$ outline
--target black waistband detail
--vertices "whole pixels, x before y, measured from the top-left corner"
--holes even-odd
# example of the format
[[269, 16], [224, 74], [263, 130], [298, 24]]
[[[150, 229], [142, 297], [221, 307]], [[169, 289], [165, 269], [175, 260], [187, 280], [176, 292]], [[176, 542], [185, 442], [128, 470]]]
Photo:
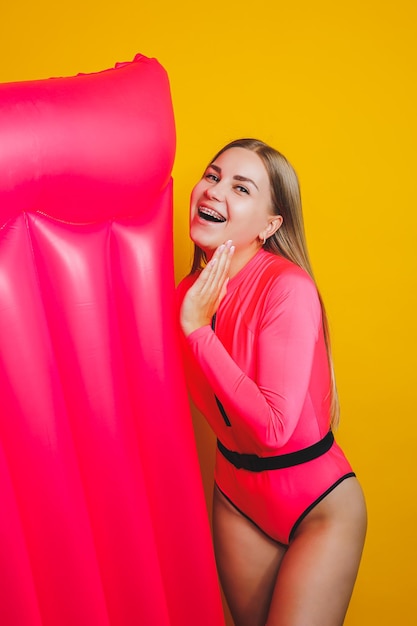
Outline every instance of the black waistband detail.
[[228, 449], [217, 439], [217, 447], [224, 457], [238, 469], [245, 469], [254, 472], [259, 472], [269, 470], [281, 469], [305, 463], [319, 457], [327, 452], [333, 444], [334, 438], [332, 431], [329, 431], [324, 438], [312, 445], [297, 451], [280, 455], [265, 457], [260, 457], [254, 454], [242, 454]]

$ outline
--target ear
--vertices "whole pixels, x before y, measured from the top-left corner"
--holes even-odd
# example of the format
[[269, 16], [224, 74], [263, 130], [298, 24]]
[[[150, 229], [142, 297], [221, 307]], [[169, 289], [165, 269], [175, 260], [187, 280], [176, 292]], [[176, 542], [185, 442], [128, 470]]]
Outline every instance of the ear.
[[265, 240], [272, 236], [281, 226], [283, 222], [283, 217], [280, 215], [274, 215], [269, 218], [267, 227], [259, 234], [260, 241]]

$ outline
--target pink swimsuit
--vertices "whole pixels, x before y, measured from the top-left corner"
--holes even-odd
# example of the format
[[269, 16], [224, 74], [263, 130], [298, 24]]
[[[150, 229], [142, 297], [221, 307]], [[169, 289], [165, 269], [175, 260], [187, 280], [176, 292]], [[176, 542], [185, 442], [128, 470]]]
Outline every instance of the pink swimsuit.
[[[322, 328], [321, 309], [315, 285], [306, 272], [286, 259], [261, 250], [249, 262], [228, 284], [227, 293], [216, 314], [215, 328], [204, 326], [190, 334], [184, 341], [186, 376], [192, 398], [210, 424], [218, 439], [215, 476], [216, 485], [234, 505], [272, 538], [287, 545], [299, 523], [314, 506], [345, 478], [354, 475], [346, 458], [329, 433], [329, 368]], [[196, 275], [185, 278], [178, 287], [180, 302], [195, 279]], [[276, 461], [279, 469], [269, 469]]]

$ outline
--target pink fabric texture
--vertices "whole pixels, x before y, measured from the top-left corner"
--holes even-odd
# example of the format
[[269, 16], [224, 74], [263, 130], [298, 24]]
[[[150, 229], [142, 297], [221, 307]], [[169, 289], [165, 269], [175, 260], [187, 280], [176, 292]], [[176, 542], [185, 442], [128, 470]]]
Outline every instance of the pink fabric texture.
[[223, 624], [222, 610], [184, 380], [181, 368], [174, 310], [174, 284], [172, 242], [172, 167], [175, 149], [175, 131], [168, 77], [158, 61], [139, 55], [133, 61], [96, 74], [0, 85], [0, 508], [0, 623], [4, 626], [185, 626]]
[[[315, 444], [327, 434], [330, 425], [329, 368], [323, 334], [320, 303], [315, 285], [306, 272], [286, 259], [260, 250], [238, 274], [229, 281], [226, 294], [216, 315], [215, 333], [210, 326], [201, 327], [186, 338], [184, 348], [188, 384], [194, 401], [211, 425], [216, 435], [225, 447], [236, 452], [264, 457], [295, 452]], [[329, 488], [351, 471], [351, 467], [335, 442], [330, 451], [315, 460], [295, 467], [258, 473], [236, 468], [217, 451], [216, 483], [229, 499], [269, 535], [282, 543], [288, 543], [291, 531], [302, 514]], [[178, 289], [180, 301], [195, 277], [185, 278]], [[222, 404], [230, 422], [228, 426], [216, 403], [215, 395]]]

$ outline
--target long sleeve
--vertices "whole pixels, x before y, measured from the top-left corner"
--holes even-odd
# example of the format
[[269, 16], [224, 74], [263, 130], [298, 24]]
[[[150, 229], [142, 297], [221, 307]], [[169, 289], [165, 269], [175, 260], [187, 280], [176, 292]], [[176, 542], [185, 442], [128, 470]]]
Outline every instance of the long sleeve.
[[[322, 393], [318, 401], [318, 409], [321, 410], [329, 384], [327, 360], [325, 354], [321, 323], [321, 309], [316, 288], [310, 277], [301, 270], [292, 266], [277, 276], [265, 286], [259, 281], [261, 293], [252, 293], [250, 306], [238, 306], [235, 300], [225, 303], [218, 312], [219, 337], [208, 325], [197, 330], [187, 337], [187, 342], [209, 385], [224, 407], [230, 421], [234, 439], [240, 448], [263, 454], [285, 446], [306, 409], [317, 411], [317, 384]], [[315, 384], [314, 398], [308, 390], [313, 376]], [[227, 340], [233, 334], [233, 342]]]

